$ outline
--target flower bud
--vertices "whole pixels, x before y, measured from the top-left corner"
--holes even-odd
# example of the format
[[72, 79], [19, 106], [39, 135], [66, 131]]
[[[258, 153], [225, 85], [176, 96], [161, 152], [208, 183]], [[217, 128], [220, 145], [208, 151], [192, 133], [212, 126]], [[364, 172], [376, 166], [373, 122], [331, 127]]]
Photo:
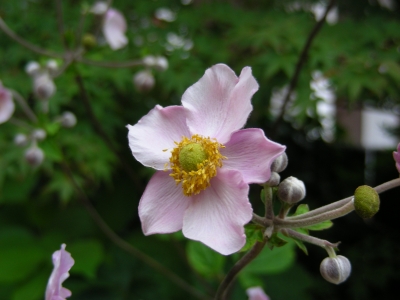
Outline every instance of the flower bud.
[[25, 70], [28, 75], [33, 76], [37, 74], [40, 70], [41, 68], [38, 62], [34, 61], [31, 61], [26, 65]]
[[34, 85], [33, 90], [34, 88], [34, 93], [39, 100], [46, 100], [50, 98], [55, 92], [56, 91], [56, 87], [53, 81], [47, 73], [41, 73], [43, 74], [39, 74], [34, 77]]
[[165, 57], [161, 56], [157, 56], [155, 59], [155, 64], [154, 66], [157, 71], [164, 71], [168, 69], [168, 61]]
[[21, 133], [17, 134], [14, 138], [14, 144], [20, 147], [23, 147], [27, 145], [28, 143], [28, 139], [26, 135]]
[[42, 129], [35, 129], [32, 133], [32, 137], [34, 140], [41, 141], [45, 139], [46, 137], [46, 132]]
[[66, 128], [71, 128], [75, 126], [77, 122], [76, 116], [71, 112], [67, 111], [63, 113], [60, 119], [61, 125]]
[[82, 45], [83, 45], [85, 49], [90, 49], [94, 48], [97, 44], [96, 37], [91, 34], [85, 34], [82, 39]]
[[354, 199], [354, 205], [356, 213], [362, 218], [367, 219], [373, 217], [379, 210], [380, 204], [380, 200], [379, 195], [372, 187], [365, 185], [359, 187], [355, 190]]
[[279, 184], [278, 191], [277, 193], [279, 198], [283, 201], [292, 204], [296, 203], [300, 201], [305, 198], [306, 191], [304, 183], [300, 180], [294, 177], [288, 177], [283, 181]]
[[270, 178], [266, 183], [267, 185], [271, 187], [278, 186], [280, 182], [280, 176], [279, 174], [275, 172], [271, 172], [271, 174]]
[[11, 91], [3, 87], [3, 86], [0, 80], [0, 124], [7, 122], [11, 117], [14, 112], [15, 108], [15, 105], [13, 100]]
[[288, 163], [288, 158], [285, 152], [282, 153], [282, 154], [275, 159], [271, 166], [271, 171], [276, 172], [278, 173], [283, 171], [287, 167]]
[[25, 158], [28, 163], [33, 167], [37, 167], [38, 166], [43, 162], [44, 158], [44, 153], [41, 149], [36, 146], [31, 146], [33, 147], [28, 148], [25, 153]]
[[51, 72], [55, 72], [54, 73], [58, 71], [58, 64], [56, 60], [52, 59], [51, 59], [49, 60], [48, 60], [46, 64], [46, 68]]
[[155, 56], [151, 55], [148, 55], [143, 58], [143, 64], [147, 67], [154, 67], [156, 64], [157, 60]]
[[136, 73], [133, 79], [133, 82], [136, 88], [141, 92], [145, 92], [150, 90], [154, 87], [155, 83], [155, 80], [151, 72], [146, 70]]
[[328, 257], [324, 259], [321, 263], [320, 268], [320, 272], [323, 278], [329, 282], [335, 284], [339, 284], [345, 281], [349, 276], [351, 272], [351, 265], [348, 259], [341, 255], [339, 255], [334, 258]]

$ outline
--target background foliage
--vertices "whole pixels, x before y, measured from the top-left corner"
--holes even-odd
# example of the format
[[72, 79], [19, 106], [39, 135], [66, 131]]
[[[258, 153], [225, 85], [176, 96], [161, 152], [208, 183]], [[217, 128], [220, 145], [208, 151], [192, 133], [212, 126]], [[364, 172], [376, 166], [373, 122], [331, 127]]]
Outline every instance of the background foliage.
[[[399, 3], [395, 10], [388, 10], [378, 5], [376, 1], [338, 1], [339, 21], [334, 25], [325, 24], [313, 43], [305, 66], [301, 73], [295, 103], [297, 113], [272, 131], [274, 119], [268, 108], [273, 90], [288, 84], [305, 41], [315, 22], [313, 14], [303, 10], [289, 12], [287, 6], [294, 1], [197, 1], [185, 6], [179, 1], [116, 1], [112, 6], [123, 12], [128, 22], [128, 46], [115, 52], [100, 42], [84, 54], [92, 60], [123, 61], [141, 58], [149, 54], [166, 55], [170, 66], [165, 72], [155, 72], [156, 87], [148, 93], [138, 93], [132, 83], [132, 76], [142, 68], [111, 69], [74, 63], [56, 80], [57, 92], [51, 100], [49, 115], [40, 115], [39, 127], [46, 130], [48, 138], [39, 144], [47, 158], [38, 169], [31, 169], [23, 158], [24, 150], [11, 143], [16, 133], [30, 131], [8, 123], [2, 124], [0, 130], [0, 299], [21, 300], [41, 300], [52, 268], [50, 256], [64, 242], [76, 263], [65, 286], [74, 292], [71, 299], [99, 300], [140, 299], [192, 299], [189, 295], [142, 261], [129, 255], [111, 242], [95, 224], [80, 201], [68, 170], [109, 226], [121, 237], [174, 271], [200, 290], [213, 294], [224, 274], [242, 254], [224, 257], [196, 242], [186, 240], [179, 234], [143, 237], [137, 212], [140, 197], [152, 172], [135, 161], [128, 148], [126, 124], [134, 124], [156, 104], [164, 106], [178, 104], [185, 89], [198, 80], [207, 68], [219, 62], [226, 63], [238, 73], [245, 66], [250, 66], [261, 87], [253, 98], [254, 110], [246, 126], [263, 128], [267, 136], [288, 147], [289, 165], [281, 177], [296, 176], [305, 182], [307, 189], [307, 203], [314, 208], [351, 195], [356, 187], [365, 183], [375, 185], [398, 176], [390, 152], [377, 152], [374, 166], [367, 166], [375, 175], [367, 183], [364, 174], [365, 152], [342, 143], [345, 133], [337, 135], [335, 143], [327, 143], [320, 136], [309, 133], [322, 130], [320, 120], [310, 86], [313, 71], [320, 70], [332, 83], [338, 100], [349, 109], [365, 104], [400, 111], [400, 42]], [[292, 244], [271, 250], [265, 249], [260, 257], [241, 274], [232, 294], [232, 299], [245, 299], [245, 288], [256, 284], [261, 285], [272, 299], [390, 299], [400, 277], [400, 239], [397, 221], [399, 190], [383, 194], [381, 210], [372, 220], [365, 222], [353, 214], [336, 221], [334, 227], [315, 235], [333, 242], [342, 241], [339, 253], [349, 258], [353, 267], [352, 277], [342, 285], [334, 286], [324, 281], [319, 274], [319, 264], [326, 255], [325, 251], [309, 245], [307, 256]], [[54, 51], [63, 52], [63, 46], [58, 31], [54, 0], [1, 0], [0, 15], [16, 33], [33, 43]], [[19, 92], [35, 107], [31, 80], [23, 70], [30, 60], [43, 61], [47, 59], [29, 51], [0, 32], [0, 78], [4, 85]], [[74, 33], [78, 25], [81, 7], [93, 2], [71, 0], [62, 2], [68, 41], [72, 45], [79, 44]], [[79, 120], [75, 128], [67, 129], [54, 126], [54, 119], [65, 110], [73, 111]], [[182, 48], [169, 51], [167, 36], [171, 31], [194, 43], [190, 51]], [[153, 14], [158, 7], [167, 7], [176, 12], [176, 20], [170, 23], [157, 20]], [[250, 197], [255, 211], [261, 211], [260, 187], [253, 186]], [[83, 32], [93, 32], [96, 19], [88, 15]], [[20, 110], [14, 116], [23, 117]]]

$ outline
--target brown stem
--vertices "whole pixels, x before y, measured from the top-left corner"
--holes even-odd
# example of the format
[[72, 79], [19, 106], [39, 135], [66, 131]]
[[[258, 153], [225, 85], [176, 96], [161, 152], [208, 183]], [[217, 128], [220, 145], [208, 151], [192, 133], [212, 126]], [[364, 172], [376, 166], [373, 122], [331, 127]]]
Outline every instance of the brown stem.
[[137, 60], [121, 62], [114, 62], [100, 61], [96, 61], [84, 58], [77, 58], [76, 61], [77, 61], [84, 64], [101, 67], [112, 68], [128, 68], [145, 65], [144, 64], [142, 60]]
[[325, 21], [326, 17], [330, 10], [335, 4], [335, 0], [331, 0], [326, 8], [325, 12], [322, 18], [317, 22], [312, 30], [309, 35], [296, 64], [295, 70], [288, 87], [286, 95], [284, 99], [283, 104], [281, 108], [280, 113], [274, 123], [271, 127], [272, 128], [271, 133], [277, 132], [277, 129], [283, 119], [287, 105], [288, 105], [291, 95], [296, 87], [297, 85], [301, 70], [305, 62], [306, 62], [309, 50], [314, 39], [322, 27]]
[[233, 282], [233, 281], [241, 270], [257, 257], [264, 247], [268, 239], [264, 238], [263, 242], [258, 242], [253, 246], [251, 250], [244, 255], [232, 268], [221, 283], [219, 287], [216, 295], [214, 299], [217, 300], [225, 300], [228, 291]]
[[210, 299], [210, 297], [204, 295], [199, 291], [190, 285], [176, 274], [154, 259], [133, 246], [124, 240], [113, 231], [98, 213], [89, 200], [85, 193], [75, 180], [71, 170], [65, 160], [61, 165], [65, 174], [66, 174], [76, 190], [79, 196], [79, 199], [82, 203], [96, 224], [107, 237], [111, 241], [120, 248], [135, 257], [142, 261], [149, 266], [165, 276], [175, 284], [193, 296], [198, 299]]

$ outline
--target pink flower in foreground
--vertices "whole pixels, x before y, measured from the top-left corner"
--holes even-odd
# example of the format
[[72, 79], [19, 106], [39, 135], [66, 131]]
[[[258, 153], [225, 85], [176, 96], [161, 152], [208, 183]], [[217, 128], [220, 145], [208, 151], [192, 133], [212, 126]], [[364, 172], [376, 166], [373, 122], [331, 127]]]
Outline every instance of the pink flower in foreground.
[[275, 158], [284, 151], [285, 147], [268, 140], [261, 129], [252, 128], [240, 130], [244, 125], [252, 109], [251, 97], [258, 89], [258, 84], [252, 75], [250, 67], [245, 67], [238, 78], [230, 68], [222, 63], [209, 68], [200, 80], [186, 90], [182, 97], [182, 106], [155, 107], [134, 126], [128, 125], [129, 133], [129, 145], [135, 158], [144, 165], [158, 170], [153, 176], [148, 184], [140, 201], [139, 212], [144, 234], [169, 233], [181, 230], [187, 238], [200, 241], [222, 254], [226, 255], [239, 251], [245, 243], [244, 225], [252, 219], [252, 208], [248, 199], [249, 183], [265, 183], [271, 175], [270, 167]]
[[400, 142], [397, 147], [397, 152], [393, 152], [393, 156], [396, 163], [396, 167], [399, 172], [400, 172]]
[[64, 300], [72, 295], [72, 292], [62, 286], [62, 282], [70, 276], [68, 272], [74, 264], [74, 261], [70, 253], [65, 250], [66, 245], [62, 243], [61, 249], [53, 253], [52, 257], [54, 268], [47, 285], [45, 297], [45, 300]]
[[251, 287], [246, 290], [246, 292], [249, 298], [249, 300], [269, 300], [269, 298], [265, 293], [261, 287]]
[[10, 119], [15, 109], [15, 105], [13, 101], [11, 92], [7, 89], [3, 87], [3, 86], [0, 80], [0, 124], [4, 123]]
[[128, 43], [127, 37], [124, 35], [127, 29], [127, 25], [124, 16], [118, 11], [114, 9], [109, 8], [104, 16], [103, 31], [104, 36], [107, 42], [112, 49], [115, 50], [122, 48]]

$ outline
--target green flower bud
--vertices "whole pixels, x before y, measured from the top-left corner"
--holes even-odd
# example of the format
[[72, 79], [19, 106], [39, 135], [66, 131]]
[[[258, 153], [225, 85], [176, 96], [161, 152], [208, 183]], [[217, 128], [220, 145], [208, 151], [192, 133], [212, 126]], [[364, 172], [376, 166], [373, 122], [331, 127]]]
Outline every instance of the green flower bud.
[[357, 188], [354, 195], [354, 205], [356, 213], [362, 218], [367, 219], [372, 217], [379, 211], [380, 201], [378, 193], [371, 187], [366, 185], [364, 185]]
[[84, 48], [88, 50], [94, 48], [97, 44], [96, 37], [91, 34], [85, 34], [82, 39], [82, 44], [84, 47]]
[[323, 278], [329, 282], [335, 284], [339, 284], [345, 281], [349, 276], [351, 272], [351, 265], [348, 259], [343, 256], [339, 255], [333, 258], [329, 257], [325, 258], [321, 263], [320, 268], [320, 272]]

